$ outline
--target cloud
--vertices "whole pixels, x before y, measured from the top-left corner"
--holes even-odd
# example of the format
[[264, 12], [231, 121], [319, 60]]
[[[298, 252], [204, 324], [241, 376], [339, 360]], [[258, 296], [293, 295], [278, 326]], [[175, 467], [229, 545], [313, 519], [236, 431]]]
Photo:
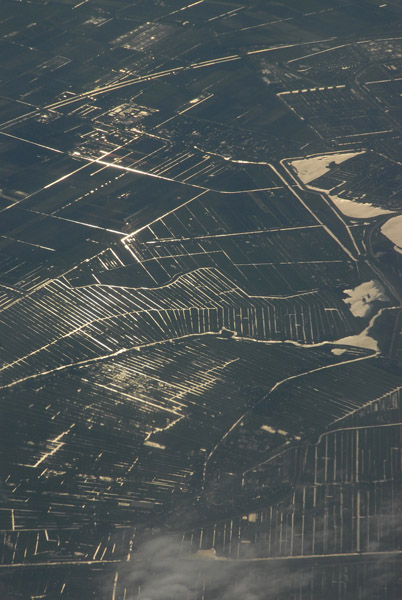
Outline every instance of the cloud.
[[[289, 575], [290, 571], [287, 566], [276, 563], [251, 563], [221, 559], [215, 556], [213, 550], [191, 555], [189, 546], [172, 536], [159, 536], [139, 545], [135, 560], [122, 567], [118, 580], [127, 590], [127, 600], [185, 600], [196, 598], [200, 600], [205, 596], [205, 600], [268, 600], [280, 593], [290, 592], [293, 580]], [[308, 576], [302, 578], [302, 584], [307, 584]]]
[[[402, 535], [402, 509], [396, 508], [394, 503], [385, 497], [381, 509], [377, 508], [377, 513], [370, 526], [370, 540], [364, 536], [365, 527], [362, 523], [361, 554], [352, 546], [352, 558], [319, 561], [316, 557], [310, 561], [307, 556], [301, 562], [297, 560], [259, 560], [252, 557], [264, 555], [258, 544], [247, 544], [249, 560], [232, 560], [217, 555], [213, 548], [191, 552], [190, 543], [182, 542], [180, 536], [144, 534], [142, 542], [138, 541], [133, 560], [123, 564], [119, 569], [119, 587], [126, 589], [125, 595], [116, 595], [116, 599], [137, 600], [265, 600], [289, 599], [295, 593], [308, 593], [318, 580], [325, 588], [317, 590], [317, 598], [324, 600], [326, 594], [335, 584], [340, 586], [345, 598], [354, 598], [357, 590], [369, 598], [389, 590], [389, 598], [402, 598], [398, 594], [394, 597], [394, 590], [402, 590], [402, 567], [398, 551]], [[321, 552], [328, 535], [324, 520], [317, 515], [314, 552]], [[312, 542], [307, 534], [304, 546], [305, 552], [313, 552]], [[285, 526], [281, 532], [285, 538], [288, 532]]]

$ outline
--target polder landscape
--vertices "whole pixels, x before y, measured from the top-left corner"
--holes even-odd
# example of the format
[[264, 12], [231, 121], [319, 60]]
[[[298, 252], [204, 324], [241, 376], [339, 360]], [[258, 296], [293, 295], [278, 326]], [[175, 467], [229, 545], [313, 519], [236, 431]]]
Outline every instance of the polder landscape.
[[2, 344], [0, 363], [0, 598], [10, 600], [401, 600], [402, 584], [402, 2], [380, 0], [3, 0], [0, 15], [0, 337]]

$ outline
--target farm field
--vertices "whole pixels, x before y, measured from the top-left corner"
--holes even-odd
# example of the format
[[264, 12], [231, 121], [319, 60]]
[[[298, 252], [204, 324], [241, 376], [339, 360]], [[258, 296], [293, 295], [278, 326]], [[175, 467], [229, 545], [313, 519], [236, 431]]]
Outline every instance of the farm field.
[[398, 2], [311, 0], [197, 0], [61, 0], [3, 1], [0, 23], [0, 187], [0, 598], [15, 600], [269, 600], [399, 600], [401, 596], [402, 242], [398, 228], [402, 213], [401, 129], [402, 9]]

